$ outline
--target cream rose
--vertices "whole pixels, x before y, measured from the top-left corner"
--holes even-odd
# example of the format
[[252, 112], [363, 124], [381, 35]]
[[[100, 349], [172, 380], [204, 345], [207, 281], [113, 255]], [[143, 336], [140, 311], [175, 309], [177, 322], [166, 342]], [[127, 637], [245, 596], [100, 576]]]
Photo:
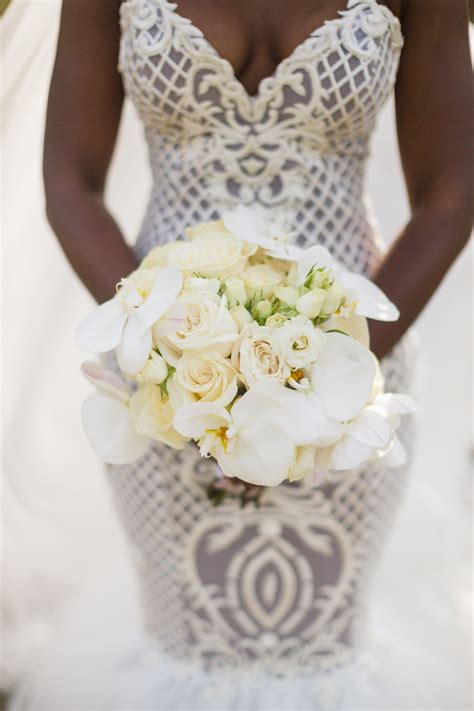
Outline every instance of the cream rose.
[[227, 309], [226, 297], [222, 296], [218, 305], [204, 294], [197, 292], [184, 293], [177, 298], [177, 303], [184, 307], [185, 318], [177, 331], [162, 337], [159, 329], [155, 329], [153, 334], [158, 347], [168, 362], [176, 367], [180, 354], [184, 351], [193, 351], [214, 350], [224, 357], [229, 356], [232, 350], [232, 345], [238, 335], [238, 327]]
[[216, 278], [207, 279], [202, 277], [190, 276], [185, 278], [183, 286], [183, 292], [198, 292], [204, 295], [208, 298], [218, 303], [220, 302], [219, 290], [220, 288], [220, 281]]
[[294, 307], [297, 301], [298, 297], [298, 290], [293, 287], [289, 286], [278, 287], [275, 291], [275, 296], [281, 301], [287, 304], [292, 307]]
[[170, 256], [176, 249], [179, 243], [172, 242], [174, 243], [169, 243], [155, 247], [145, 256], [140, 265], [140, 269], [145, 268], [154, 268], [167, 266], [170, 262]]
[[136, 380], [139, 382], [146, 382], [160, 384], [168, 377], [168, 367], [165, 361], [161, 355], [155, 351], [152, 351], [149, 358], [144, 367], [136, 376]]
[[265, 326], [273, 328], [279, 328], [287, 321], [287, 317], [280, 313], [276, 313], [267, 318]]
[[244, 281], [238, 277], [231, 277], [225, 280], [225, 292], [228, 299], [229, 303], [235, 303], [235, 305], [245, 305], [248, 299], [245, 287]]
[[336, 311], [340, 306], [344, 300], [346, 295], [345, 288], [340, 284], [335, 281], [327, 291], [325, 299], [322, 306], [322, 312], [326, 314], [330, 314]]
[[249, 256], [254, 253], [255, 247], [244, 242], [225, 229], [222, 221], [208, 222], [185, 231], [190, 241], [177, 243], [176, 248], [170, 255], [170, 261], [180, 267], [185, 275], [197, 274], [201, 276], [223, 278], [238, 274], [245, 268]]
[[260, 301], [255, 305], [254, 309], [254, 313], [258, 318], [263, 320], [266, 319], [272, 315], [272, 303], [267, 299], [265, 299]]
[[248, 387], [254, 382], [268, 379], [276, 380], [285, 383], [290, 374], [290, 369], [281, 356], [280, 352], [272, 346], [273, 329], [252, 324], [243, 330], [239, 339], [235, 344], [232, 355], [232, 363], [242, 374]]
[[146, 384], [133, 394], [129, 402], [130, 415], [134, 423], [135, 428], [138, 433], [146, 436], [175, 448], [183, 448], [185, 440], [173, 427], [174, 410], [169, 400], [162, 392], [159, 385]]
[[317, 317], [320, 313], [327, 296], [326, 290], [317, 288], [302, 295], [296, 300], [296, 308], [299, 313], [307, 316], [312, 319]]
[[246, 325], [253, 323], [253, 320], [252, 316], [249, 312], [244, 306], [237, 306], [230, 309], [230, 313], [232, 317], [237, 325], [240, 332]]
[[276, 352], [281, 353], [284, 360], [291, 369], [302, 369], [317, 361], [318, 356], [325, 342], [325, 334], [314, 326], [306, 316], [300, 315], [290, 319], [279, 328], [274, 331], [271, 340], [272, 347]]
[[231, 402], [237, 394], [237, 372], [228, 359], [224, 358], [214, 351], [204, 351], [202, 352], [187, 352], [179, 359], [176, 369], [175, 380], [183, 390], [193, 394], [194, 399], [206, 402], [213, 402], [225, 406]]
[[276, 288], [283, 284], [284, 275], [280, 272], [266, 265], [255, 265], [247, 266], [241, 277], [244, 281], [247, 294], [249, 298], [256, 296], [266, 299], [272, 295]]

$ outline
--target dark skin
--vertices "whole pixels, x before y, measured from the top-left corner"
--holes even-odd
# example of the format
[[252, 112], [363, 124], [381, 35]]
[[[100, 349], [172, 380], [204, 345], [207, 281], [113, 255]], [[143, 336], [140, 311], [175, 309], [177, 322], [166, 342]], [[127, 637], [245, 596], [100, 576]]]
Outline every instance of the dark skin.
[[[392, 0], [386, 4], [401, 21], [405, 41], [396, 86], [397, 125], [401, 159], [412, 213], [411, 218], [372, 277], [400, 309], [400, 321], [388, 324], [371, 322], [372, 349], [380, 359], [388, 353], [418, 316], [469, 238], [473, 189], [471, 129], [472, 93], [466, 0]], [[44, 173], [47, 215], [68, 259], [87, 288], [99, 302], [110, 298], [119, 279], [136, 267], [136, 260], [104, 202], [104, 188], [117, 134], [124, 97], [122, 82], [116, 70], [120, 35], [118, 23], [120, 0], [64, 0], [56, 61], [49, 96], [44, 155]], [[179, 13], [192, 19], [218, 51], [233, 64], [237, 77], [251, 95], [255, 93], [261, 79], [273, 73], [276, 65], [325, 20], [333, 18], [344, 5], [344, 0], [300, 0], [295, 4], [280, 0], [241, 0], [237, 5], [231, 0], [185, 0], [179, 3]]]

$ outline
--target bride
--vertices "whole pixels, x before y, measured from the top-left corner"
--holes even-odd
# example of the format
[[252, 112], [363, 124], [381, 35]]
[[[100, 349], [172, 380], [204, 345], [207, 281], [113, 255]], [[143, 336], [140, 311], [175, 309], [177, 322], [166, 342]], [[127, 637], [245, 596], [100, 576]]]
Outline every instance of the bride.
[[[351, 269], [369, 274], [398, 306], [402, 316], [396, 324], [373, 323], [370, 347], [381, 358], [388, 391], [409, 391], [414, 358], [409, 329], [469, 236], [472, 168], [469, 153], [470, 66], [464, 1], [381, 0], [301, 0], [297, 4], [263, 0], [240, 3], [186, 0], [175, 5], [163, 0], [64, 0], [56, 62], [51, 85], [45, 142], [44, 169], [48, 218], [71, 264], [97, 301], [109, 299], [121, 277], [129, 273], [152, 246], [177, 239], [189, 224], [217, 218], [220, 212], [238, 203], [257, 204], [286, 220], [300, 245], [324, 244]], [[215, 509], [206, 496], [206, 482], [213, 478], [212, 465], [190, 445], [180, 452], [158, 445], [137, 463], [109, 469], [109, 482], [136, 556], [146, 622], [156, 660], [141, 696], [126, 702], [135, 708], [271, 709], [366, 708], [391, 691], [370, 683], [362, 653], [366, 589], [404, 482], [404, 474], [374, 466], [332, 477], [316, 489], [305, 483], [264, 490], [259, 509], [232, 504]], [[413, 216], [387, 255], [383, 250], [364, 200], [364, 176], [370, 137], [377, 115], [395, 86], [401, 155]], [[153, 179], [148, 205], [134, 249], [128, 248], [102, 196], [120, 119], [125, 89], [145, 127]], [[100, 708], [117, 708], [116, 698]], [[401, 437], [410, 442], [407, 426]]]

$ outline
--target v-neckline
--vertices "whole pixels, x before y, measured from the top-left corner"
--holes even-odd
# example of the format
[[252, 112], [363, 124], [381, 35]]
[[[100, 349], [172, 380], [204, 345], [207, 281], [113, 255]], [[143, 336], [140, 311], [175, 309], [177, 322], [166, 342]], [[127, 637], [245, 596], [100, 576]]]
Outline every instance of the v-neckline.
[[[188, 17], [180, 13], [178, 9], [178, 3], [165, 2], [171, 11], [182, 20], [188, 24], [194, 30], [198, 32], [202, 40], [218, 61], [228, 67], [231, 73], [233, 80], [250, 103], [256, 102], [261, 98], [263, 86], [273, 79], [275, 79], [288, 63], [292, 61], [295, 56], [305, 44], [313, 38], [316, 33], [323, 30], [328, 27], [341, 23], [347, 15], [353, 8], [349, 7], [355, 0], [345, 0], [343, 9], [337, 11], [338, 15], [336, 17], [325, 20], [314, 28], [309, 34], [296, 45], [289, 54], [281, 59], [276, 65], [272, 73], [261, 78], [258, 83], [255, 94], [250, 94], [242, 82], [238, 77], [234, 67], [230, 61], [223, 57], [211, 42], [207, 38], [206, 34]], [[374, 2], [381, 7], [385, 7], [393, 18], [398, 19], [386, 5], [382, 5], [376, 0], [368, 0]], [[363, 4], [364, 0], [356, 0], [354, 7], [358, 4]]]

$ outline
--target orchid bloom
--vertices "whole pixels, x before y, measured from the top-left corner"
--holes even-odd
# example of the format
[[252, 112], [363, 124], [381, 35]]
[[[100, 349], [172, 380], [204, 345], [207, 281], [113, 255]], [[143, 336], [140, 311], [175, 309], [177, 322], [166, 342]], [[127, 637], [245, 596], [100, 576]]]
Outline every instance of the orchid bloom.
[[[131, 376], [141, 371], [146, 363], [152, 347], [152, 327], [158, 320], [163, 327], [169, 326], [170, 331], [176, 330], [184, 315], [174, 302], [182, 289], [183, 279], [180, 269], [173, 265], [162, 268], [157, 274], [148, 270], [139, 270], [120, 282], [115, 296], [101, 305], [79, 325], [76, 336], [79, 347], [92, 353], [102, 353], [116, 349], [118, 364], [125, 373]], [[147, 287], [151, 281], [151, 288]]]
[[290, 233], [286, 232], [283, 226], [277, 222], [269, 220], [261, 211], [240, 204], [234, 209], [223, 213], [222, 219], [227, 230], [245, 242], [256, 245], [262, 249], [271, 257], [285, 260], [296, 261], [302, 250], [298, 247], [287, 242]]
[[99, 390], [87, 398], [82, 405], [82, 422], [87, 437], [94, 451], [106, 462], [113, 464], [125, 464], [136, 460], [146, 452], [150, 443], [150, 439], [136, 432], [129, 411], [130, 394], [127, 387], [115, 373], [105, 370], [100, 363], [89, 361], [82, 364], [82, 371], [86, 378]]
[[397, 308], [375, 284], [362, 275], [351, 272], [333, 258], [329, 251], [321, 245], [316, 245], [306, 250], [302, 250], [297, 260], [298, 272], [298, 284], [303, 284], [307, 276], [313, 267], [331, 270], [335, 279], [345, 290], [349, 302], [354, 303], [354, 313], [358, 316], [363, 316], [382, 321], [396, 321], [400, 314]]
[[288, 425], [289, 431], [296, 445], [301, 446], [313, 444], [319, 447], [326, 447], [339, 440], [345, 432], [346, 427], [345, 423], [358, 415], [370, 399], [376, 372], [376, 362], [374, 356], [367, 348], [348, 336], [338, 333], [326, 333], [324, 344], [319, 353], [316, 363], [303, 372], [303, 376], [299, 381], [289, 380], [295, 389], [281, 388], [278, 394], [278, 400], [288, 413]]
[[231, 477], [237, 477], [251, 484], [266, 486], [275, 486], [281, 483], [287, 476], [295, 454], [295, 446], [288, 427], [288, 414], [276, 395], [284, 387], [275, 383], [260, 383], [253, 384], [248, 391], [236, 401], [229, 412], [225, 407], [212, 403], [196, 402], [185, 405], [177, 412], [173, 423], [176, 430], [184, 436], [199, 440], [201, 454], [205, 456], [214, 455], [224, 475]]
[[340, 470], [349, 470], [375, 458], [383, 460], [387, 467], [399, 467], [405, 462], [406, 458], [403, 446], [395, 433], [400, 424], [400, 415], [413, 413], [416, 409], [414, 401], [406, 395], [388, 393], [377, 395], [372, 403], [368, 404], [354, 419], [347, 423], [344, 434], [335, 444], [318, 452], [317, 457], [318, 463], [327, 469]]

